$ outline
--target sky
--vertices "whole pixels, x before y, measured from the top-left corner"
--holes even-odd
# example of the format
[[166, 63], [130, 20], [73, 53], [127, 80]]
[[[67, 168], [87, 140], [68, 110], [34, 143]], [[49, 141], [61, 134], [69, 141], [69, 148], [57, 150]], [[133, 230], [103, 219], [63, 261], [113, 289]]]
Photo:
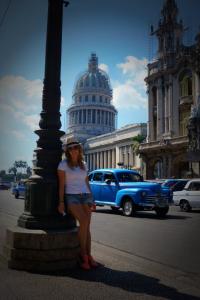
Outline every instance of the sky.
[[[80, 73], [86, 70], [88, 65], [88, 60], [92, 52], [95, 52], [99, 60], [99, 67], [109, 75], [113, 92], [113, 103], [118, 111], [117, 129], [131, 123], [148, 122], [148, 101], [144, 79], [147, 74], [147, 64], [156, 56], [156, 39], [149, 35], [151, 23], [156, 29], [160, 17], [160, 13], [165, 0], [84, 0], [71, 0], [69, 6], [63, 8], [62, 54], [61, 77], [61, 114], [62, 130], [66, 131], [67, 124], [66, 115], [66, 110], [72, 102], [72, 94], [74, 85]], [[8, 170], [13, 164], [15, 160], [25, 160], [32, 167], [33, 150], [34, 151], [38, 137], [34, 132], [39, 126], [39, 116], [42, 105], [42, 93], [44, 74], [45, 52], [48, 0], [0, 0], [0, 7], [0, 170]], [[184, 41], [187, 45], [194, 43], [194, 38], [200, 27], [200, 0], [177, 0], [179, 15], [187, 29], [185, 33]]]

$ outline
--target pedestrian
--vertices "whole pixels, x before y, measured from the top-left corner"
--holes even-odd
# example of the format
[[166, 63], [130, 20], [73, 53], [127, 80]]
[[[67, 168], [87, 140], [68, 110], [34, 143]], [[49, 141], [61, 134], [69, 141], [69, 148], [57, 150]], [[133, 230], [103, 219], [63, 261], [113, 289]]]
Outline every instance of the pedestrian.
[[90, 230], [91, 216], [93, 204], [93, 199], [88, 179], [87, 172], [86, 164], [83, 160], [83, 152], [82, 145], [73, 137], [67, 139], [67, 143], [64, 145], [65, 159], [60, 162], [58, 166], [59, 195], [59, 202], [58, 209], [59, 213], [64, 214], [66, 210], [79, 222], [78, 235], [79, 240], [80, 244], [80, 256], [81, 260], [80, 265], [82, 269], [88, 270], [92, 267], [97, 267], [98, 263], [94, 260], [91, 254], [91, 237]]

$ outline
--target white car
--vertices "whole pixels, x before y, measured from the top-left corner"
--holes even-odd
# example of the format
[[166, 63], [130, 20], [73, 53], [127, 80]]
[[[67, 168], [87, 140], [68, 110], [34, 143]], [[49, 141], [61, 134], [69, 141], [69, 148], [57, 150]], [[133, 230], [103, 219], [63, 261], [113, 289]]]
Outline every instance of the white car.
[[189, 211], [193, 208], [200, 208], [200, 179], [193, 179], [188, 181], [183, 190], [179, 191], [173, 192], [173, 200], [174, 204], [180, 206], [180, 209], [184, 211]]

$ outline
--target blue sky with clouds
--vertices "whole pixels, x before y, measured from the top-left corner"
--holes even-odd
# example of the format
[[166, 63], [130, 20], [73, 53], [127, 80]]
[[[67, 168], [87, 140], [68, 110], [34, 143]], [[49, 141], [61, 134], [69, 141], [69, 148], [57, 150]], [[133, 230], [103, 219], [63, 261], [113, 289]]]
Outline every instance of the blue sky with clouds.
[[[148, 62], [156, 53], [156, 40], [149, 37], [149, 28], [151, 24], [157, 26], [164, 0], [126, 0], [122, 1], [116, 0], [71, 0], [69, 6], [63, 9], [63, 33], [62, 54], [61, 87], [62, 99], [61, 103], [62, 123], [62, 130], [66, 130], [66, 109], [71, 103], [73, 87], [78, 75], [87, 68], [88, 60], [91, 52], [95, 52], [99, 59], [99, 66], [109, 74], [113, 91], [113, 102], [118, 110], [118, 128], [130, 123], [147, 122], [147, 98], [144, 80], [146, 73], [146, 66]], [[37, 139], [34, 130], [38, 128], [39, 114], [41, 110], [42, 90], [42, 83], [44, 76], [45, 46], [48, 0], [1, 0], [0, 5], [0, 97], [0, 170], [9, 168], [15, 160], [26, 160], [30, 166]], [[177, 0], [179, 11], [179, 17], [183, 19], [184, 25], [189, 28], [185, 33], [185, 43], [190, 44], [194, 41], [194, 37], [199, 29], [200, 21], [199, 15], [200, 7], [200, 0]], [[7, 14], [3, 17], [8, 6]]]

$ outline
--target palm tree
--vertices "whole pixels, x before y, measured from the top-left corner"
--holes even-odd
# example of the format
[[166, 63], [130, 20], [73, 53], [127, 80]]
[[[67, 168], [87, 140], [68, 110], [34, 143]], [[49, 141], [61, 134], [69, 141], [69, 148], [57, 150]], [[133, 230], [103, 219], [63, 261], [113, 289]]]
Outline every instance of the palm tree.
[[145, 136], [138, 134], [138, 135], [132, 138], [133, 143], [132, 146], [133, 151], [137, 156], [139, 153], [139, 148], [141, 143], [145, 140]]

